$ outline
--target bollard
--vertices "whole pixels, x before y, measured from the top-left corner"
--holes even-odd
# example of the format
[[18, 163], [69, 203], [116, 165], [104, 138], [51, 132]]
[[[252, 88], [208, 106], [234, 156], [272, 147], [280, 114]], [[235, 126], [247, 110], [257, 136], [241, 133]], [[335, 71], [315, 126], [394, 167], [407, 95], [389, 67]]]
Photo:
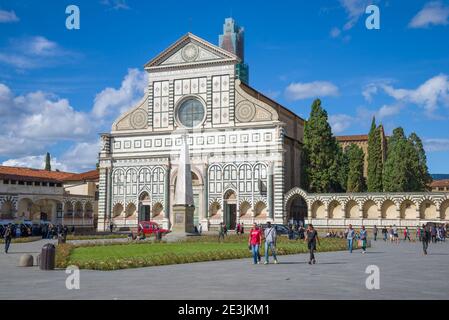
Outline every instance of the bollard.
[[49, 244], [44, 245], [41, 252], [40, 259], [40, 269], [43, 270], [54, 270], [55, 266], [55, 252], [56, 248], [53, 244], [47, 243]]

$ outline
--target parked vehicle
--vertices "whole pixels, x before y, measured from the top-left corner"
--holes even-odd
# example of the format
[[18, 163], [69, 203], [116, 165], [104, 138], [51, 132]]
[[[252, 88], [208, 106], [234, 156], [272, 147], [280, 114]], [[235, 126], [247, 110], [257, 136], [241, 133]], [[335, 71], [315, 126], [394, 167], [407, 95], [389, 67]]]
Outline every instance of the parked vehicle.
[[150, 234], [156, 234], [158, 231], [163, 234], [169, 233], [170, 231], [166, 229], [164, 229], [157, 223], [153, 221], [140, 221], [138, 225], [138, 231], [139, 235], [142, 231], [145, 235]]

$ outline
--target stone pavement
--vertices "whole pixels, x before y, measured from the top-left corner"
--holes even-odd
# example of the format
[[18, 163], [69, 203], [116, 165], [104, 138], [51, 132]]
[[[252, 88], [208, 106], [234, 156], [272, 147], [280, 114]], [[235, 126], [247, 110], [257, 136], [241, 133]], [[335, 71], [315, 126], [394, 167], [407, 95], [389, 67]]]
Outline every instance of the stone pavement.
[[[66, 275], [64, 270], [50, 271], [41, 271], [38, 267], [24, 268], [16, 267], [21, 254], [31, 252], [35, 257], [47, 240], [23, 244], [13, 244], [9, 254], [0, 253], [0, 299], [449, 299], [449, 243], [429, 244], [429, 256], [423, 256], [420, 243], [401, 243], [397, 245], [380, 241], [374, 242], [366, 255], [357, 250], [351, 254], [344, 252], [317, 253], [317, 265], [307, 265], [307, 255], [303, 254], [279, 257], [280, 264], [252, 265], [250, 259], [219, 261], [112, 271], [99, 271], [81, 270], [80, 290], [67, 290], [65, 286]], [[365, 281], [368, 276], [365, 272], [368, 265], [377, 265], [380, 269], [380, 290], [366, 290]]]

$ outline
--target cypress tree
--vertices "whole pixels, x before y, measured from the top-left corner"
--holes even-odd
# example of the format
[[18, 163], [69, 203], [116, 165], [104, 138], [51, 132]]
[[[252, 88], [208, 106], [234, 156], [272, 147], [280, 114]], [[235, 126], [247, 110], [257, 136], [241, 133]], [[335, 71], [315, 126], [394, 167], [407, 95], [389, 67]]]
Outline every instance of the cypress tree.
[[349, 170], [349, 161], [347, 153], [343, 149], [337, 142], [337, 179], [336, 184], [333, 188], [335, 192], [345, 192], [347, 187], [348, 174]]
[[51, 171], [51, 160], [50, 153], [48, 152], [46, 153], [45, 164], [45, 170], [47, 171]]
[[428, 185], [432, 180], [432, 179], [428, 171], [426, 154], [421, 140], [417, 134], [413, 132], [409, 137], [409, 142], [412, 148], [410, 154], [411, 152], [411, 157], [408, 159], [411, 161], [410, 168], [411, 168], [410, 173], [412, 181], [411, 182], [410, 191], [425, 191], [428, 189]]
[[321, 101], [317, 99], [313, 102], [309, 119], [305, 124], [304, 137], [304, 157], [303, 161], [305, 177], [306, 189], [311, 192], [335, 192], [336, 188], [339, 184], [338, 179], [338, 163], [337, 159], [338, 145], [335, 137], [333, 137], [330, 125], [329, 126], [327, 112], [321, 106]]
[[363, 175], [364, 167], [364, 153], [362, 149], [355, 144], [351, 144], [347, 149], [346, 153], [349, 161], [349, 169], [347, 177], [347, 192], [364, 192], [366, 188], [365, 187], [365, 179]]
[[383, 175], [383, 188], [385, 192], [406, 192], [410, 188], [409, 184], [408, 163], [407, 158], [410, 152], [410, 144], [405, 137], [403, 129], [399, 127], [394, 130], [393, 133], [388, 142], [388, 148], [387, 159], [384, 166]]
[[367, 188], [369, 192], [380, 192], [383, 190], [382, 185], [382, 175], [383, 167], [382, 150], [381, 131], [381, 127], [376, 127], [375, 118], [373, 117], [372, 123], [368, 138], [368, 169], [367, 184]]

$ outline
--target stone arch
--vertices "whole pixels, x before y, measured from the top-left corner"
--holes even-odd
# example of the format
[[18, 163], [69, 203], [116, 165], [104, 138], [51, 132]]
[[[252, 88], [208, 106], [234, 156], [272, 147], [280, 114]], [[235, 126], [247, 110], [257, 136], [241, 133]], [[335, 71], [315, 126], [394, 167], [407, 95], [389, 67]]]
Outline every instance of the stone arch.
[[1, 203], [0, 212], [0, 218], [3, 219], [14, 219], [16, 210], [15, 209], [15, 204], [10, 200], [6, 200]]
[[344, 217], [344, 215], [341, 203], [338, 200], [334, 199], [332, 200], [331, 200], [328, 206], [328, 208], [329, 218], [336, 219], [343, 219]]
[[155, 218], [162, 218], [163, 216], [163, 205], [159, 202], [155, 202], [152, 208], [152, 217]]
[[387, 199], [382, 203], [381, 210], [381, 215], [383, 219], [396, 219], [397, 217], [397, 208], [395, 203], [391, 199]]
[[416, 206], [414, 202], [412, 200], [408, 199], [405, 199], [401, 202], [400, 207], [400, 218], [403, 219], [416, 219]]
[[216, 218], [222, 215], [222, 209], [221, 204], [217, 201], [213, 201], [209, 206], [209, 207], [210, 218]]
[[247, 201], [242, 201], [239, 207], [240, 217], [250, 217], [252, 213], [252, 208], [251, 204]]
[[67, 217], [72, 217], [74, 213], [74, 209], [73, 204], [71, 201], [67, 200], [64, 203], [64, 216]]
[[85, 210], [85, 217], [89, 218], [93, 218], [93, 206], [91, 202], [89, 201], [88, 200], [85, 204], [84, 208]]
[[371, 199], [368, 199], [363, 205], [363, 218], [368, 219], [375, 219], [379, 218], [378, 215], [378, 207], [375, 201]]
[[130, 202], [126, 207], [125, 213], [125, 217], [128, 218], [136, 215], [137, 214], [137, 210], [136, 205], [132, 202]]
[[267, 207], [266, 203], [262, 201], [258, 201], [255, 206], [254, 209], [255, 217], [267, 217]]
[[324, 202], [318, 199], [313, 202], [311, 207], [312, 211], [312, 218], [317, 219], [324, 219], [326, 216], [326, 208]]
[[76, 201], [74, 206], [74, 210], [75, 216], [76, 217], [82, 218], [83, 216], [84, 211], [83, 209], [83, 205], [81, 201]]
[[440, 207], [440, 215], [441, 219], [445, 220], [449, 220], [449, 199], [444, 201], [443, 201]]
[[296, 221], [304, 221], [308, 216], [308, 208], [307, 199], [304, 191], [298, 188], [294, 188], [286, 195], [285, 206], [285, 211], [283, 211], [287, 213], [287, 220], [289, 221], [292, 219]]
[[346, 218], [355, 219], [359, 219], [359, 205], [354, 199], [350, 199], [346, 204], [345, 209], [345, 216]]
[[120, 203], [116, 203], [113, 208], [113, 217], [116, 218], [122, 215], [122, 214], [124, 210], [123, 205]]
[[436, 220], [439, 218], [437, 209], [436, 205], [433, 201], [426, 199], [421, 203], [420, 208], [420, 217], [421, 219], [430, 220]]
[[[192, 184], [195, 185], [203, 185], [204, 183], [204, 179], [202, 174], [200, 170], [199, 170], [195, 167], [192, 166], [191, 168], [192, 180]], [[178, 169], [174, 169], [171, 175], [170, 182], [171, 185], [176, 185], [177, 175]]]
[[23, 198], [18, 201], [18, 208], [17, 212], [18, 216], [21, 216], [25, 218], [26, 219], [32, 219], [33, 215], [33, 209], [35, 209], [35, 206], [33, 206], [34, 204], [32, 200], [28, 198]]

